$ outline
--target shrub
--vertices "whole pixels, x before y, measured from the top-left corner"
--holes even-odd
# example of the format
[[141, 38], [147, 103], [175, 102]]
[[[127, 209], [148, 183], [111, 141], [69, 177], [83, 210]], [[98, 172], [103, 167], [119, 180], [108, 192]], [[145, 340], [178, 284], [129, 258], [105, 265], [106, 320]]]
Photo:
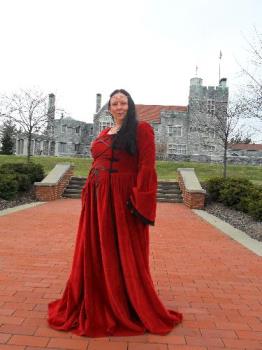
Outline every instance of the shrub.
[[18, 184], [16, 180], [14, 175], [2, 174], [0, 174], [0, 197], [7, 200], [14, 198], [17, 193], [18, 189]]
[[16, 173], [15, 176], [14, 174], [16, 180], [18, 184], [18, 191], [26, 191], [30, 189], [31, 185], [31, 180], [29, 175]]
[[220, 191], [224, 184], [226, 179], [222, 177], [214, 177], [207, 181], [206, 187], [210, 200], [214, 201], [218, 201], [219, 199]]
[[243, 210], [243, 208], [241, 204], [241, 199], [249, 197], [250, 193], [254, 190], [254, 186], [250, 181], [246, 179], [232, 178], [228, 178], [224, 181], [223, 185], [220, 190], [219, 196], [219, 200], [224, 204], [231, 207], [235, 208], [239, 210]]
[[41, 164], [31, 163], [4, 163], [0, 168], [0, 173], [7, 173], [11, 174], [16, 173], [21, 174], [28, 175], [31, 183], [38, 182], [36, 181], [41, 181], [44, 177], [44, 170], [42, 165]]
[[221, 178], [217, 177], [209, 180], [206, 187], [210, 198], [214, 201], [218, 201], [229, 207], [233, 207], [237, 210], [242, 211], [247, 213], [253, 217], [258, 220], [262, 220], [262, 188], [257, 186], [253, 185], [249, 180], [241, 178]]
[[254, 202], [254, 201], [250, 203], [249, 208], [249, 214], [257, 220], [260, 221], [262, 221], [262, 199], [261, 197], [258, 201]]

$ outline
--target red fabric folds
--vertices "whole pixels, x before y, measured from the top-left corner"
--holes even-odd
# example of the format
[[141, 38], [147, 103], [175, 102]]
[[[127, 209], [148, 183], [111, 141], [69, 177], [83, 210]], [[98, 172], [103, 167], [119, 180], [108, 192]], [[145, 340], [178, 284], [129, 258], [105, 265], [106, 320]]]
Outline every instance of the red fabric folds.
[[132, 188], [132, 191], [130, 199], [133, 206], [137, 211], [138, 213], [151, 222], [154, 223], [156, 214], [156, 203], [157, 181], [157, 177], [155, 167], [155, 150], [154, 133], [152, 127], [146, 123], [142, 123], [142, 126], [139, 127], [137, 133], [138, 157], [138, 172], [137, 177], [136, 186]]
[[93, 143], [91, 149], [94, 161], [86, 183], [82, 192], [82, 205], [71, 272], [62, 298], [49, 304], [49, 314], [48, 321], [51, 327], [60, 330], [71, 331], [79, 335], [94, 337], [112, 336], [137, 335], [149, 332], [156, 334], [167, 334], [174, 326], [182, 321], [182, 315], [178, 312], [166, 309], [155, 291], [149, 268], [149, 226], [144, 224], [137, 216], [132, 215], [126, 204], [130, 198], [135, 208], [144, 216], [150, 220], [154, 220], [156, 207], [155, 199], [157, 182], [154, 166], [154, 135], [151, 126], [144, 122], [140, 122], [137, 133], [139, 150], [138, 156], [132, 156], [123, 151], [111, 149], [113, 135], [107, 135], [108, 128], [104, 130]]

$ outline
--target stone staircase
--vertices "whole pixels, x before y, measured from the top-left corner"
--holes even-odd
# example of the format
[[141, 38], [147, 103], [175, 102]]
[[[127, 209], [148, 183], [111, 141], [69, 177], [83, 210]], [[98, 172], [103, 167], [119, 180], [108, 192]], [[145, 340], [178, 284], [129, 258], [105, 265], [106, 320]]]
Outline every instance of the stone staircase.
[[181, 192], [179, 186], [178, 182], [172, 181], [173, 182], [167, 181], [158, 181], [157, 197], [157, 201], [160, 202], [178, 203], [182, 203], [183, 201]]
[[65, 189], [63, 195], [63, 197], [70, 198], [80, 198], [82, 189], [86, 181], [86, 177], [80, 177], [72, 176], [68, 185]]
[[[159, 202], [168, 202], [172, 203], [183, 202], [182, 196], [177, 182], [162, 181], [158, 181], [157, 200]], [[63, 192], [63, 197], [70, 198], [80, 198], [82, 189], [86, 181], [86, 177], [80, 177], [72, 176], [68, 185], [65, 189], [64, 194]]]

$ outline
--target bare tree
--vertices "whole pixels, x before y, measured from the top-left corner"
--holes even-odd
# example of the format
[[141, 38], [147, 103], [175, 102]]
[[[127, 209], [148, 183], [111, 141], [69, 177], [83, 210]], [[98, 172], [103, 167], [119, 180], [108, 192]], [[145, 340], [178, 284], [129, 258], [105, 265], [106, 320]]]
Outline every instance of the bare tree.
[[30, 161], [31, 151], [31, 145], [32, 137], [33, 133], [38, 133], [43, 131], [46, 127], [48, 119], [48, 109], [47, 105], [48, 101], [48, 96], [43, 94], [44, 93], [34, 90], [22, 90], [18, 93], [15, 93], [10, 96], [2, 96], [0, 104], [0, 116], [3, 118], [8, 118], [14, 122], [20, 129], [28, 139], [27, 158], [28, 162]]
[[210, 113], [207, 113], [206, 105], [205, 101], [194, 100], [194, 110], [200, 113], [191, 112], [191, 132], [195, 132], [200, 143], [205, 148], [210, 148], [215, 144], [220, 147], [223, 153], [223, 176], [227, 177], [228, 149], [233, 137], [241, 132], [242, 137], [247, 137], [250, 133], [245, 134], [243, 120], [243, 116], [246, 112], [247, 105], [240, 100], [234, 102], [220, 101], [216, 101]]
[[246, 117], [253, 117], [257, 118], [262, 122], [262, 34], [258, 32], [256, 28], [254, 28], [254, 33], [253, 38], [249, 39], [245, 38], [248, 48], [248, 63], [245, 65], [239, 63], [241, 68], [242, 74], [245, 78], [244, 89], [240, 93], [242, 100], [247, 104], [246, 113]]
[[249, 133], [248, 135], [247, 132], [244, 136], [243, 130], [241, 130], [236, 133], [235, 134], [230, 140], [230, 144], [250, 144], [252, 141], [252, 139]]

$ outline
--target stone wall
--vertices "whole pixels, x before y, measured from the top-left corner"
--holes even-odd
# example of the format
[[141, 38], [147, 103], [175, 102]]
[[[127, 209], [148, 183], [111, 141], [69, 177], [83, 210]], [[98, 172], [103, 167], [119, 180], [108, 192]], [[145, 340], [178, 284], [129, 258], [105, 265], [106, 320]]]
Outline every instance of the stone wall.
[[65, 188], [69, 184], [70, 179], [73, 175], [73, 165], [65, 166], [63, 168], [63, 164], [58, 164], [47, 176], [47, 177], [40, 182], [35, 182], [35, 195], [38, 200], [43, 201], [48, 201], [55, 200], [61, 198]]

